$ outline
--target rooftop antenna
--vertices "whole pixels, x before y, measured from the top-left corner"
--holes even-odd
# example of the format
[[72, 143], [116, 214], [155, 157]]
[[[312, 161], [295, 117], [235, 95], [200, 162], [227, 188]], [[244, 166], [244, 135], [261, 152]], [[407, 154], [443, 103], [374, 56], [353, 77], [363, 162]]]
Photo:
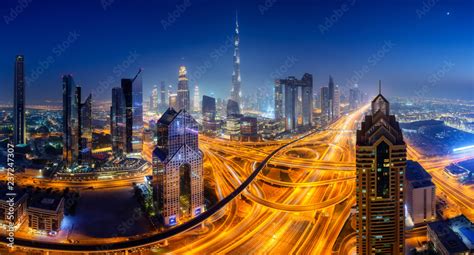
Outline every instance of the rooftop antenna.
[[381, 80], [379, 80], [379, 95], [383, 94], [381, 92], [382, 85], [381, 84]]

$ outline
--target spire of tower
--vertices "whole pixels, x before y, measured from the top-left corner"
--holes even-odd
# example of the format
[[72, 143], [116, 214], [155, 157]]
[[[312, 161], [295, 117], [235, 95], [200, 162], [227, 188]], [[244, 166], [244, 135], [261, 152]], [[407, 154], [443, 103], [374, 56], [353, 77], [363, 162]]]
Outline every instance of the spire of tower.
[[379, 80], [379, 93], [381, 96], [382, 92], [381, 94], [382, 89], [381, 80]]
[[238, 12], [236, 9], [236, 27], [238, 28], [239, 27], [238, 18]]

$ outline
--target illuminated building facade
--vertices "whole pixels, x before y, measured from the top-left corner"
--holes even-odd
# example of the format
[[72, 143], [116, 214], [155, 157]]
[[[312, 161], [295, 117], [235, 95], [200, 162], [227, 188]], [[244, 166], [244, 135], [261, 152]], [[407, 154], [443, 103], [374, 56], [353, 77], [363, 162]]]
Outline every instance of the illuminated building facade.
[[14, 131], [13, 138], [14, 144], [26, 144], [26, 133], [25, 110], [25, 89], [24, 66], [24, 57], [20, 55], [16, 56], [14, 72], [14, 100], [13, 111]]
[[153, 179], [154, 199], [157, 210], [165, 226], [172, 226], [185, 221], [200, 214], [204, 211], [204, 190], [203, 167], [203, 157], [198, 145], [198, 123], [194, 120], [190, 114], [183, 110], [178, 112], [171, 108], [162, 115], [157, 124], [157, 144], [153, 152]]
[[259, 135], [258, 132], [258, 122], [256, 117], [252, 117], [246, 116], [240, 119], [240, 140], [243, 141], [249, 141], [256, 142], [261, 140]]
[[179, 105], [178, 107], [178, 101], [177, 94], [175, 93], [173, 93], [169, 95], [169, 108], [176, 109], [178, 109]]
[[162, 81], [160, 87], [160, 96], [159, 109], [159, 113], [161, 113], [165, 112], [168, 107], [167, 100], [166, 102], [167, 94], [165, 82]]
[[236, 102], [237, 102], [240, 107], [242, 102], [241, 97], [242, 99], [241, 90], [241, 82], [240, 61], [240, 43], [239, 26], [238, 19], [236, 19], [236, 25], [234, 37], [234, 46], [233, 65], [232, 84], [231, 95], [231, 99]]
[[111, 129], [112, 147], [113, 154], [118, 156], [122, 155], [126, 151], [125, 147], [126, 141], [125, 133], [126, 126], [125, 119], [125, 100], [122, 88], [118, 87], [112, 89], [112, 102], [110, 118], [111, 123], [110, 124]]
[[159, 97], [158, 86], [156, 85], [154, 85], [150, 99], [150, 112], [155, 113], [159, 112], [158, 111], [158, 107], [159, 103], [158, 102], [158, 95]]
[[142, 135], [143, 131], [143, 102], [142, 85], [141, 68], [136, 76], [132, 79], [121, 79], [121, 87], [124, 95], [125, 103], [125, 135], [126, 139], [125, 146], [125, 153], [132, 155], [137, 155], [141, 154], [143, 147]]
[[356, 160], [356, 186], [357, 212], [356, 216], [357, 224], [357, 254], [404, 254], [404, 201], [405, 187], [404, 183], [406, 163], [406, 146], [404, 142], [402, 132], [394, 115], [390, 115], [390, 104], [380, 93], [372, 102], [372, 110], [371, 115], [366, 116], [361, 125], [361, 129], [357, 131]]
[[239, 104], [238, 102], [231, 99], [230, 98], [227, 102], [226, 112], [227, 116], [233, 115], [240, 114], [240, 109]]
[[68, 167], [73, 163], [78, 161], [79, 157], [80, 141], [80, 112], [79, 114], [80, 106], [80, 87], [76, 87], [72, 75], [64, 75], [62, 79], [63, 85], [63, 159]]
[[321, 114], [323, 118], [325, 121], [329, 120], [330, 109], [329, 88], [327, 87], [322, 87], [321, 90], [320, 100], [321, 104], [320, 106], [321, 110]]
[[177, 108], [174, 109], [177, 110], [184, 110], [188, 112], [190, 112], [190, 97], [189, 88], [188, 84], [187, 71], [185, 66], [181, 66], [179, 70], [179, 78], [177, 96]]
[[80, 151], [80, 161], [87, 161], [90, 157], [92, 153], [92, 132], [93, 134], [92, 125], [92, 94], [89, 94], [86, 100], [80, 106], [80, 120], [81, 118], [80, 125], [81, 130]]
[[48, 233], [51, 231], [59, 231], [60, 229], [61, 223], [64, 217], [64, 199], [61, 194], [52, 193], [50, 194], [42, 194], [38, 195], [30, 200], [27, 211], [28, 215], [28, 223], [30, 228], [34, 230], [40, 231], [44, 231]]
[[417, 162], [411, 161], [407, 161], [406, 176], [406, 204], [408, 213], [412, 221], [416, 225], [432, 221], [436, 219], [436, 196], [435, 194], [436, 188], [429, 173]]
[[193, 103], [193, 111], [195, 112], [199, 112], [200, 108], [200, 99], [199, 86], [196, 84], [194, 88]]
[[[2, 185], [0, 188], [3, 188], [0, 192], [0, 226], [8, 226], [11, 221], [15, 227], [19, 227], [27, 218], [27, 200], [28, 196], [25, 191], [19, 189], [15, 189], [16, 194], [13, 198], [13, 202], [8, 200], [12, 197], [7, 195], [8, 191], [7, 187]], [[9, 216], [9, 213], [12, 213], [13, 217]], [[13, 212], [10, 211], [13, 210]]]
[[286, 131], [294, 131], [298, 129], [312, 127], [313, 93], [312, 91], [313, 87], [313, 80], [312, 75], [306, 73], [301, 80], [296, 79], [295, 77], [291, 76], [286, 79], [279, 79], [275, 81], [275, 106], [276, 112], [275, 116], [279, 118], [278, 120], [284, 119]]

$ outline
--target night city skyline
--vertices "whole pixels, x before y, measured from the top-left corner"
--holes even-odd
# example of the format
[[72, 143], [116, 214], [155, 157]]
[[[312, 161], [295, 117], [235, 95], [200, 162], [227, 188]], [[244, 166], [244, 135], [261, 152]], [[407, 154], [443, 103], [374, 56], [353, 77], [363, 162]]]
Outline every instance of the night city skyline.
[[[239, 14], [242, 68], [242, 95], [250, 95], [252, 87], [272, 88], [274, 79], [293, 73], [299, 76], [306, 72], [313, 73], [315, 89], [327, 83], [330, 74], [340, 87], [357, 84], [368, 91], [382, 76], [386, 85], [386, 94], [390, 96], [413, 96], [408, 91], [421, 90], [425, 87], [436, 88], [420, 93], [427, 97], [473, 100], [473, 93], [461, 93], [471, 86], [474, 79], [473, 47], [473, 20], [470, 14], [474, 6], [471, 1], [438, 2], [432, 6], [422, 2], [394, 1], [379, 3], [371, 1], [299, 1], [295, 4], [285, 1], [228, 2], [208, 1], [187, 1], [168, 3], [105, 1], [83, 3], [62, 3], [58, 0], [39, 4], [33, 1], [18, 13], [10, 11], [17, 6], [17, 1], [7, 1], [0, 7], [5, 21], [0, 24], [6, 36], [0, 52], [5, 58], [0, 61], [0, 84], [4, 92], [0, 96], [0, 103], [11, 103], [12, 91], [4, 88], [13, 82], [11, 72], [12, 58], [19, 53], [26, 58], [27, 103], [40, 104], [47, 100], [59, 102], [61, 95], [53, 90], [51, 94], [43, 95], [39, 91], [60, 87], [60, 76], [71, 73], [86, 92], [92, 92], [95, 100], [107, 100], [112, 87], [118, 85], [121, 76], [132, 76], [137, 68], [143, 68], [144, 95], [148, 95], [152, 87], [162, 81], [176, 86], [178, 67], [183, 64], [189, 69], [191, 86], [198, 84], [201, 88], [201, 93], [226, 99], [230, 90], [231, 82], [228, 77], [232, 72], [232, 42], [236, 10]], [[97, 88], [105, 83], [106, 93], [97, 92]], [[131, 62], [129, 68], [116, 69], [122, 65], [126, 65]], [[56, 47], [65, 42], [66, 48]]]
[[187, 254], [442, 255], [474, 255], [474, 0], [332, 0], [257, 0], [253, 1], [183, 0], [163, 1], [135, 0], [59, 1], [7, 0], [0, 3], [0, 25], [3, 36], [0, 51], [0, 255], [132, 255]]

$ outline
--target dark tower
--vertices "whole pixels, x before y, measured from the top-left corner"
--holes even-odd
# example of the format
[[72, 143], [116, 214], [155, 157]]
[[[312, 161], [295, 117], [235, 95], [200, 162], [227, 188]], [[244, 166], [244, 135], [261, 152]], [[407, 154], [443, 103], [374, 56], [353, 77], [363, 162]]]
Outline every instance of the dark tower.
[[26, 134], [25, 111], [25, 92], [24, 69], [24, 58], [21, 54], [16, 57], [14, 72], [14, 103], [13, 107], [14, 119], [14, 134], [13, 136], [14, 144], [22, 144], [26, 143], [25, 134]]

